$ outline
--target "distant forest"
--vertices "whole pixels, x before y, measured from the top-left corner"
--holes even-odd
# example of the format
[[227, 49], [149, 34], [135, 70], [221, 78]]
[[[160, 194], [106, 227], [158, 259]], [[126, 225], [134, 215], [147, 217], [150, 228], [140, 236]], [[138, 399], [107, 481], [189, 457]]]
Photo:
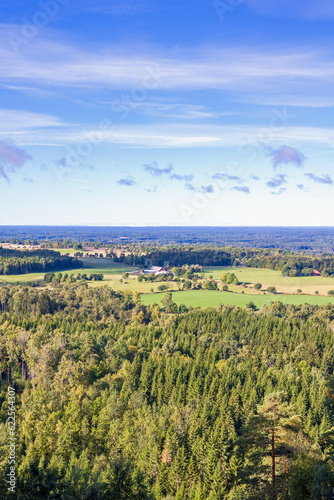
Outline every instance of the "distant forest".
[[328, 227], [184, 227], [99, 227], [69, 226], [63, 227], [41, 226], [0, 226], [0, 242], [18, 242], [23, 243], [49, 241], [62, 243], [66, 242], [81, 241], [88, 245], [93, 244], [100, 246], [107, 244], [136, 244], [145, 245], [188, 244], [226, 246], [236, 246], [256, 248], [280, 248], [296, 252], [305, 251], [309, 253], [334, 253], [334, 228]]
[[275, 302], [257, 312], [227, 306], [171, 315], [168, 300], [163, 311], [156, 304], [146, 307], [139, 302], [138, 293], [115, 292], [107, 287], [91, 289], [85, 283], [65, 284], [41, 291], [27, 287], [2, 287], [0, 294], [0, 499], [7, 498], [8, 451], [6, 438], [7, 404], [7, 386], [14, 386], [16, 393], [16, 442], [17, 464], [16, 499], [38, 499], [179, 500], [319, 500], [331, 498], [334, 481], [334, 387], [333, 306], [288, 306]]
[[51, 250], [19, 250], [3, 248], [0, 245], [0, 275], [10, 275], [30, 273], [47, 272], [61, 270], [78, 268], [82, 267], [82, 263], [76, 258], [70, 257]]

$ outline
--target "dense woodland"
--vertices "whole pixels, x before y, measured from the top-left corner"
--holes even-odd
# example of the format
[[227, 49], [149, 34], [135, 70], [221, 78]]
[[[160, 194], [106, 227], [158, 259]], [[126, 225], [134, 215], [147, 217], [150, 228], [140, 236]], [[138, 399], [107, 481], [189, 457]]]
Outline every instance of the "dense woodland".
[[6, 444], [7, 384], [16, 387], [17, 484], [16, 499], [125, 499], [259, 500], [264, 499], [317, 500], [331, 498], [334, 481], [334, 441], [333, 437], [334, 377], [333, 306], [285, 306], [278, 301], [257, 312], [229, 306], [174, 314], [175, 309], [166, 296], [164, 311], [156, 305], [146, 307], [140, 304], [138, 293], [115, 292], [106, 287], [90, 289], [85, 282], [56, 284], [46, 291], [24, 287], [5, 287], [0, 289], [0, 370], [1, 374], [0, 449], [0, 497], [6, 499], [7, 449]]
[[0, 275], [10, 275], [31, 273], [46, 272], [58, 270], [71, 269], [82, 267], [82, 264], [78, 259], [64, 255], [54, 251], [45, 249], [29, 250], [19, 250], [4, 248], [0, 247]]

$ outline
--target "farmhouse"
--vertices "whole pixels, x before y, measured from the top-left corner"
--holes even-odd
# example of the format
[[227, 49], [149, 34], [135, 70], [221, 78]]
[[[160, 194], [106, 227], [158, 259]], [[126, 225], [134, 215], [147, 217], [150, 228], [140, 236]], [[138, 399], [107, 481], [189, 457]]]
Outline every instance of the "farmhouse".
[[168, 272], [162, 267], [154, 266], [153, 266], [149, 269], [145, 269], [144, 272], [146, 274], [164, 274]]
[[313, 270], [312, 272], [312, 276], [321, 276], [321, 273], [317, 270]]

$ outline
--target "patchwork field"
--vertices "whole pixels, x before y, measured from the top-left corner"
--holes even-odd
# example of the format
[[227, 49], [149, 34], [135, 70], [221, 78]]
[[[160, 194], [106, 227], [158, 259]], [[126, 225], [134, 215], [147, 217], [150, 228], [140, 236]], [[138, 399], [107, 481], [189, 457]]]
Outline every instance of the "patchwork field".
[[[170, 290], [173, 294], [173, 299], [178, 305], [182, 303], [188, 306], [215, 307], [221, 304], [232, 304], [243, 307], [252, 300], [258, 308], [275, 300], [279, 300], [285, 303], [297, 304], [305, 303], [322, 305], [328, 303], [334, 303], [334, 298], [327, 295], [328, 290], [334, 289], [334, 278], [311, 277], [283, 278], [280, 272], [265, 269], [243, 268], [233, 268], [215, 267], [204, 269], [204, 278], [207, 279], [211, 276], [218, 281], [219, 291], [198, 290], [184, 291], [178, 291], [177, 283], [169, 282]], [[80, 259], [84, 264], [83, 269], [67, 270], [62, 272], [75, 275], [80, 274], [103, 273], [104, 281], [88, 282], [90, 287], [109, 286], [115, 290], [129, 290], [142, 293], [143, 304], [160, 303], [165, 292], [157, 293], [161, 282], [138, 282], [137, 276], [130, 276], [124, 279], [122, 275], [136, 269], [114, 263], [110, 260], [90, 257]], [[44, 273], [32, 273], [32, 274], [4, 276], [0, 276], [0, 287], [9, 284], [16, 284], [39, 283], [44, 286]], [[246, 284], [246, 288], [242, 286], [228, 285], [230, 292], [221, 292], [222, 286], [220, 279], [222, 272], [234, 272], [240, 281]], [[264, 293], [268, 286], [275, 286], [278, 292], [277, 296]], [[258, 291], [254, 290], [253, 285], [258, 282], [262, 283], [262, 290]], [[301, 289], [303, 293], [297, 295], [297, 289]], [[314, 295], [317, 289], [320, 295]]]

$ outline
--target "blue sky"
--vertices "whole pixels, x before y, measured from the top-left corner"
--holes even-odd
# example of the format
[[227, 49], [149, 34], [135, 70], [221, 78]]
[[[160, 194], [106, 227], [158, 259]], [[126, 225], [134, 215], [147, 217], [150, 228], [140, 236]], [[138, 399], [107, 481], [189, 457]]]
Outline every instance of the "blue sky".
[[3, 4], [0, 15], [0, 191], [0, 224], [193, 225], [334, 225], [332, 202], [334, 190], [334, 132], [333, 119], [334, 97], [334, 4], [328, 0], [194, 0], [190, 1], [106, 0], [24, 0]]

